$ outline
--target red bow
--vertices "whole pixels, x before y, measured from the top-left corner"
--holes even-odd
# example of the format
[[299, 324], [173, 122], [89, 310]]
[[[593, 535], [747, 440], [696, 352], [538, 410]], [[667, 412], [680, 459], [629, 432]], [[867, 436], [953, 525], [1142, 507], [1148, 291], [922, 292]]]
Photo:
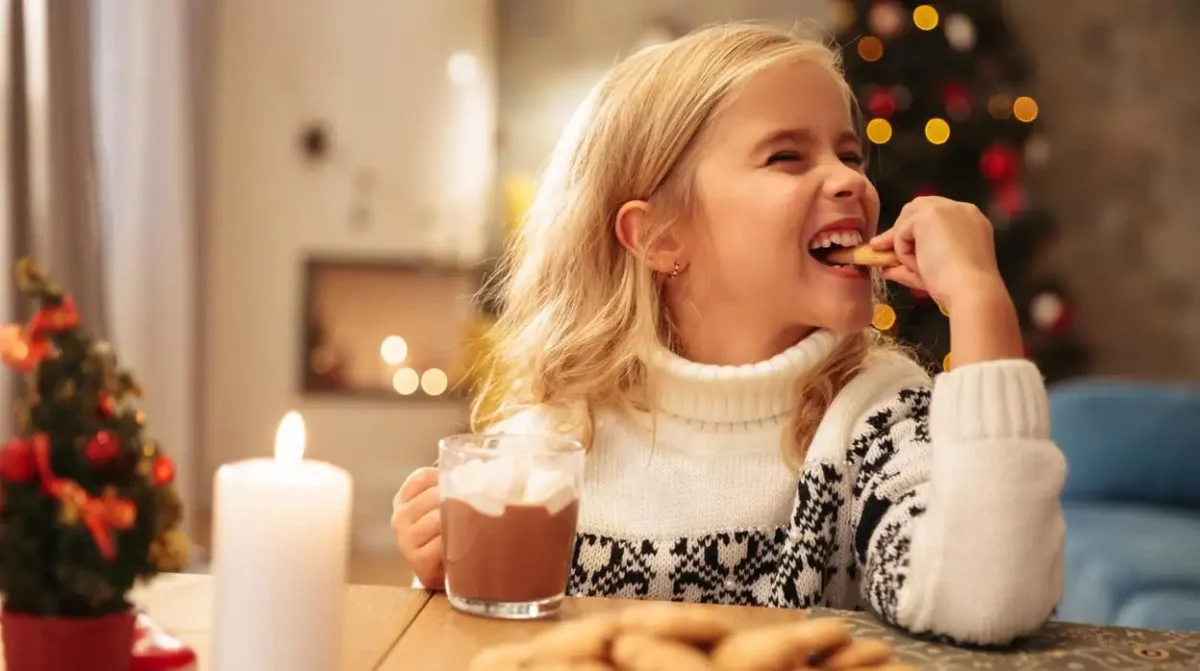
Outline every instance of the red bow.
[[42, 491], [56, 498], [64, 508], [64, 515], [68, 517], [78, 513], [92, 536], [102, 557], [108, 560], [114, 559], [116, 554], [113, 530], [126, 530], [132, 527], [136, 519], [136, 508], [131, 501], [120, 498], [112, 488], [107, 489], [101, 497], [90, 496], [75, 480], [55, 477], [51, 469], [49, 438], [43, 433], [38, 433], [33, 438], [34, 454], [41, 480]]

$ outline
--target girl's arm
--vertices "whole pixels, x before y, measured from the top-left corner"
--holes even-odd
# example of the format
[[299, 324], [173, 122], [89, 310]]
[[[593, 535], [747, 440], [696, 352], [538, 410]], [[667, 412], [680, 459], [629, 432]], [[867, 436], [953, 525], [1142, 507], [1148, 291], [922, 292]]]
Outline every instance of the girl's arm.
[[1065, 475], [1065, 459], [1049, 438], [1048, 402], [1040, 372], [1028, 361], [1001, 358], [964, 365], [937, 377], [932, 388], [911, 388], [869, 412], [856, 429], [852, 450], [861, 458], [853, 486], [855, 551], [864, 599], [881, 617], [914, 632], [945, 636], [962, 643], [1001, 644], [1034, 630], [1049, 618], [1062, 592], [1064, 523], [1058, 499]]

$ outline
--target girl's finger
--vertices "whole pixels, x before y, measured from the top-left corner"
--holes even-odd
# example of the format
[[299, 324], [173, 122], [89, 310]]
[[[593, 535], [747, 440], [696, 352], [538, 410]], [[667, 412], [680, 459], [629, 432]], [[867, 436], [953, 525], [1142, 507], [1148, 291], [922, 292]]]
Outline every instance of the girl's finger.
[[419, 549], [427, 545], [441, 535], [441, 528], [440, 509], [434, 509], [413, 523], [409, 530], [409, 540], [411, 547]]
[[438, 484], [438, 469], [426, 467], [416, 470], [407, 478], [398, 491], [394, 504], [408, 502], [421, 493]]
[[887, 251], [893, 249], [894, 244], [895, 228], [892, 228], [873, 237], [869, 242], [870, 246], [877, 251]]
[[439, 509], [441, 501], [440, 492], [439, 488], [433, 487], [422, 492], [406, 504], [405, 508], [407, 519], [411, 522], [416, 522], [429, 513]]

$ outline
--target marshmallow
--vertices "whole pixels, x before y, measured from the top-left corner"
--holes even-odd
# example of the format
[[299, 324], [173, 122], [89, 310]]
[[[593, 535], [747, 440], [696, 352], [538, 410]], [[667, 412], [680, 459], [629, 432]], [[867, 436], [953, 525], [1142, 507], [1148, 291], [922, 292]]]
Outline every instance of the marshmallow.
[[572, 478], [569, 474], [562, 471], [538, 467], [532, 471], [526, 481], [523, 496], [524, 503], [534, 505], [539, 504], [544, 506], [551, 515], [557, 514], [578, 498]]
[[572, 475], [561, 470], [537, 465], [532, 455], [520, 451], [486, 460], [472, 460], [448, 470], [442, 485], [442, 497], [462, 500], [487, 516], [500, 516], [507, 505], [544, 505], [550, 514], [556, 514], [579, 498]]

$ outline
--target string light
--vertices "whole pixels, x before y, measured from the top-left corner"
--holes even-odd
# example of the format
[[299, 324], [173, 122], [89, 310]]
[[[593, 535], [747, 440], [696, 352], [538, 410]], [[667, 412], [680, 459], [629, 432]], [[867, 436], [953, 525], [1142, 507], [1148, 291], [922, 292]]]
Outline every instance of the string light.
[[868, 139], [872, 142], [880, 145], [885, 144], [891, 139], [893, 132], [891, 124], [886, 119], [876, 118], [868, 122], [866, 129]]
[[997, 119], [1005, 119], [1009, 117], [1013, 110], [1014, 103], [1010, 97], [1004, 94], [996, 94], [989, 99], [988, 107], [990, 115]]
[[388, 364], [397, 365], [403, 362], [407, 356], [408, 352], [408, 345], [403, 337], [396, 335], [389, 335], [382, 341], [380, 349], [381, 358]]
[[897, 318], [895, 311], [891, 306], [883, 303], [879, 303], [874, 306], [872, 322], [872, 326], [878, 330], [882, 331], [886, 331], [890, 329], [895, 325]]
[[1020, 96], [1013, 102], [1012, 109], [1013, 115], [1020, 121], [1028, 123], [1033, 121], [1037, 118], [1039, 110], [1037, 102], [1032, 97], [1026, 96]]
[[406, 367], [400, 369], [395, 372], [392, 378], [392, 385], [394, 390], [401, 395], [411, 395], [417, 390], [420, 384], [420, 375], [412, 368]]
[[952, 352], [948, 352], [945, 356], [942, 363], [943, 367], [943, 370], [948, 372], [952, 369], [953, 361]]
[[431, 396], [437, 396], [445, 392], [448, 386], [448, 379], [446, 373], [439, 369], [432, 368], [425, 371], [422, 375], [420, 381], [421, 387], [424, 392]]
[[930, 5], [921, 5], [914, 9], [913, 14], [913, 22], [919, 30], [929, 31], [937, 27], [939, 20], [939, 15], [935, 8]]
[[878, 61], [883, 55], [884, 50], [882, 42], [877, 38], [873, 36], [866, 36], [859, 40], [857, 44], [857, 50], [859, 55], [864, 61], [871, 62]]
[[930, 143], [937, 145], [941, 145], [947, 142], [950, 136], [950, 126], [946, 121], [940, 118], [932, 118], [926, 123], [925, 130], [925, 136]]

